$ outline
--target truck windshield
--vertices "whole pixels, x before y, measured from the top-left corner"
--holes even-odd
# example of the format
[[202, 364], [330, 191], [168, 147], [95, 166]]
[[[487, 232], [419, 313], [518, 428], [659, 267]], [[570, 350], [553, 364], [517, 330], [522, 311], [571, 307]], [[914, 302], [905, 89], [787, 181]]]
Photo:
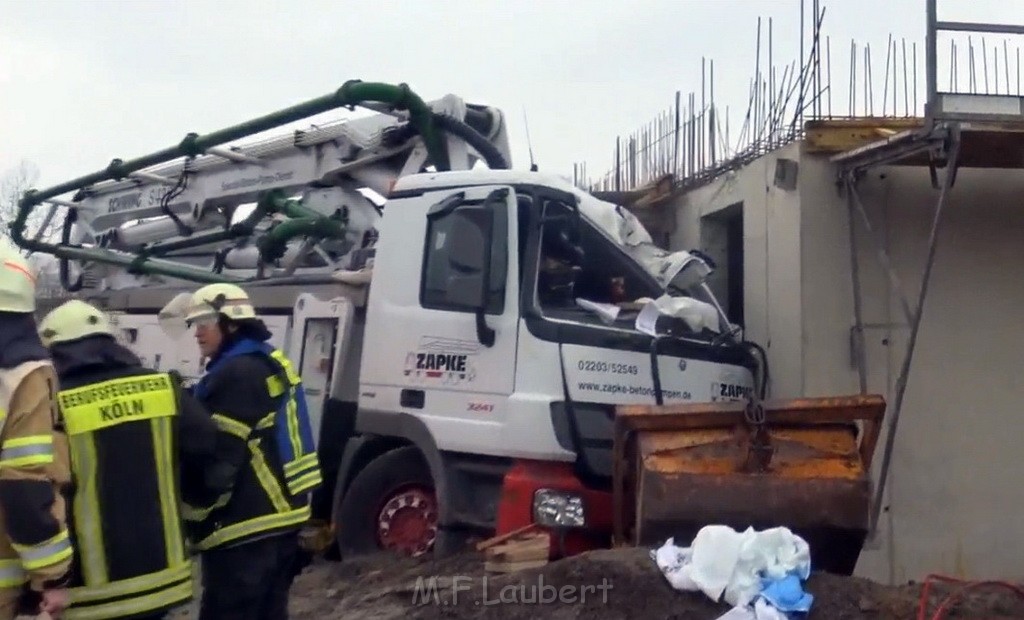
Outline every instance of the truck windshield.
[[[669, 253], [654, 246], [643, 227], [631, 228], [629, 220], [614, 213], [581, 206], [578, 216], [570, 206], [549, 200], [544, 211], [537, 281], [537, 300], [544, 315], [550, 318], [632, 331], [639, 330], [710, 342], [720, 335], [722, 323], [717, 303], [709, 289], [702, 284], [707, 271], [703, 262], [684, 253]], [[622, 219], [627, 226], [625, 230], [618, 226], [614, 218]], [[632, 245], [624, 241], [623, 237], [631, 237]]]

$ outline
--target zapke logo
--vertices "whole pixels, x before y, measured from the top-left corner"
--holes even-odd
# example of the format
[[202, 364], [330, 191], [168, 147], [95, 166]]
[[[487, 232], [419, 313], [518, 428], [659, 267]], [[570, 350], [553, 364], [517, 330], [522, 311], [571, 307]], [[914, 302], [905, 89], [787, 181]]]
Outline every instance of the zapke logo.
[[452, 386], [474, 381], [477, 375], [475, 364], [475, 349], [460, 346], [460, 342], [446, 339], [425, 337], [421, 342], [418, 350], [408, 352], [405, 359], [404, 376], [413, 383]]
[[739, 400], [746, 400], [753, 392], [752, 388], [739, 384], [716, 382], [711, 383], [711, 402], [728, 400], [732, 401]]

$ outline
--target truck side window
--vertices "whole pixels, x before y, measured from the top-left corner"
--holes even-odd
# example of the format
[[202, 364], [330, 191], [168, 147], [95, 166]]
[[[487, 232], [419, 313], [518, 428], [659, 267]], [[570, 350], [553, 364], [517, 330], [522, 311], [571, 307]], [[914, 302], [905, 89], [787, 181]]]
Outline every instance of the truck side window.
[[[449, 213], [443, 217], [428, 220], [423, 275], [421, 283], [420, 298], [421, 306], [428, 309], [455, 311], [446, 301], [446, 289], [451, 271], [448, 259], [449, 238], [448, 233], [453, 219]], [[508, 269], [508, 218], [507, 207], [503, 203], [495, 209], [494, 225], [491, 250], [490, 295], [487, 310], [487, 314], [500, 314], [504, 312], [507, 273]]]

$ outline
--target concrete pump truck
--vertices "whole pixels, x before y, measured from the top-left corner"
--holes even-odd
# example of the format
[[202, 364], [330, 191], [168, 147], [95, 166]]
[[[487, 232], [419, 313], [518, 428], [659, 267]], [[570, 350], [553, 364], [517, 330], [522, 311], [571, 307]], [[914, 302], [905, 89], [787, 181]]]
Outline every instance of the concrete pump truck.
[[[497, 108], [467, 103], [452, 94], [427, 103], [405, 86], [350, 81], [328, 95], [207, 135], [188, 134], [180, 144], [23, 196], [10, 235], [24, 249], [57, 256], [63, 288], [110, 311], [124, 340], [149, 366], [195, 379], [204, 365], [192, 340], [182, 336], [175, 300], [197, 283], [232, 282], [244, 287], [303, 379], [326, 481], [314, 495], [314, 516], [330, 524], [342, 555], [388, 549], [412, 555], [452, 552], [470, 537], [506, 533], [532, 523], [554, 532], [553, 557], [615, 544], [645, 544], [693, 532], [709, 523], [751, 526], [787, 525], [808, 539], [818, 568], [852, 573], [868, 527], [869, 465], [882, 404], [877, 396], [765, 401], [767, 372], [765, 351], [740, 337], [704, 281], [712, 268], [698, 253], [660, 249], [628, 209], [596, 198], [556, 176], [512, 169], [505, 117]], [[295, 131], [242, 146], [228, 143], [340, 107], [367, 107], [373, 114]], [[31, 211], [48, 207], [45, 222], [66, 211], [60, 240], [44, 239], [25, 229]]]

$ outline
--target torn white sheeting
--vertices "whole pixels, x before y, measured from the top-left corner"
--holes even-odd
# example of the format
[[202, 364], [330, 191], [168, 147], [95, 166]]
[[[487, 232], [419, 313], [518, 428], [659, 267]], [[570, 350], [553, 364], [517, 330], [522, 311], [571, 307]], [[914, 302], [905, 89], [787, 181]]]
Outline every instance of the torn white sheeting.
[[673, 285], [685, 290], [696, 283], [710, 271], [704, 261], [683, 250], [671, 252], [661, 248], [654, 243], [649, 233], [634, 214], [622, 206], [600, 200], [570, 184], [565, 184], [563, 188], [579, 197], [579, 209], [583, 217], [597, 226], [608, 238], [647, 270], [664, 290]]
[[661, 314], [653, 300], [648, 300], [639, 313], [635, 321], [635, 328], [641, 332], [651, 336], [657, 336], [656, 325], [657, 319]]
[[638, 218], [631, 212], [622, 206], [600, 200], [588, 193], [583, 192], [577, 188], [573, 188], [576, 195], [580, 197], [579, 207], [582, 215], [599, 227], [612, 241], [621, 246], [637, 246], [645, 244], [654, 245], [651, 237]]
[[779, 580], [791, 573], [798, 574], [802, 580], [810, 575], [810, 550], [806, 542], [787, 528], [774, 528], [758, 532], [750, 528], [741, 533], [728, 526], [710, 525], [700, 529], [689, 548], [676, 547], [672, 538], [654, 553], [656, 563], [673, 587], [685, 591], [700, 591], [716, 602], [723, 600], [734, 607], [747, 607], [762, 590], [762, 579]]
[[621, 309], [620, 307], [613, 304], [600, 303], [581, 298], [576, 298], [576, 304], [582, 308], [597, 314], [602, 321], [608, 324], [613, 323], [617, 317]]
[[656, 335], [655, 325], [658, 316], [663, 315], [681, 319], [685, 322], [690, 329], [697, 332], [707, 329], [716, 333], [720, 332], [720, 322], [717, 310], [713, 305], [690, 297], [673, 297], [666, 294], [646, 304], [638, 315], [635, 324], [637, 330], [652, 336]]

